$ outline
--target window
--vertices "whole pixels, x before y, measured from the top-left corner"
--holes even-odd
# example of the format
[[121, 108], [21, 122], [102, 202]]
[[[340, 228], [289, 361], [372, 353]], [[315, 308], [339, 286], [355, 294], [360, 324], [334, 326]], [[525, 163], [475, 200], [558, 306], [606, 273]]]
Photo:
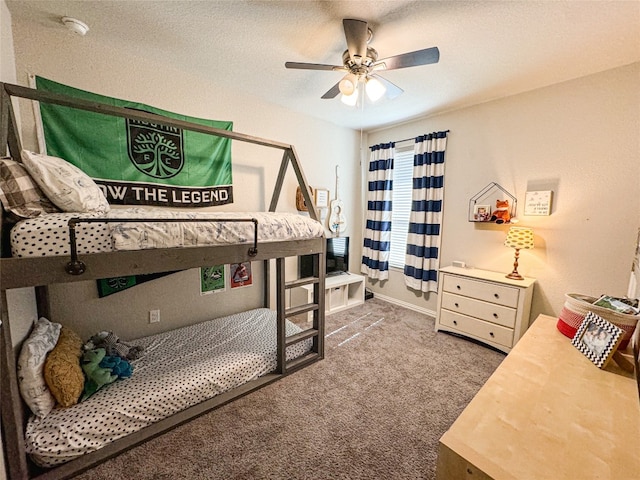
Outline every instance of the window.
[[392, 207], [392, 224], [389, 263], [390, 267], [394, 267], [403, 269], [405, 264], [406, 242], [411, 210], [413, 177], [413, 159], [414, 155], [413, 144], [409, 147], [396, 149], [394, 161], [393, 178]]

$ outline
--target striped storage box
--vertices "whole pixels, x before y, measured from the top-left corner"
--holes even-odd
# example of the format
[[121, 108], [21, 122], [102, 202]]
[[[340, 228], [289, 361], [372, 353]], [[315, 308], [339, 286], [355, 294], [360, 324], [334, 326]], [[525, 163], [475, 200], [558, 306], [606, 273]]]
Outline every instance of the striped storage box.
[[619, 327], [624, 331], [623, 337], [618, 349], [623, 350], [627, 347], [638, 322], [640, 316], [620, 313], [609, 309], [594, 305], [592, 304], [599, 298], [578, 294], [570, 293], [565, 295], [565, 302], [558, 319], [557, 326], [558, 330], [566, 336], [570, 338], [574, 337], [578, 328], [589, 311], [593, 312], [606, 320]]

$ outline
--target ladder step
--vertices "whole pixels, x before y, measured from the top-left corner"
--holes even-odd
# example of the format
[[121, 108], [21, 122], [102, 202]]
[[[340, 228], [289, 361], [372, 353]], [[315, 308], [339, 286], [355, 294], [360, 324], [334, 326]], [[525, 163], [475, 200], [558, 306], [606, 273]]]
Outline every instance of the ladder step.
[[286, 337], [285, 341], [285, 345], [288, 346], [295, 344], [318, 335], [318, 329], [308, 329], [293, 335]]
[[287, 373], [295, 369], [300, 368], [314, 362], [323, 359], [317, 352], [309, 352], [309, 353], [290, 361], [286, 363], [286, 367]]
[[292, 307], [285, 310], [285, 318], [287, 318], [302, 314], [311, 311], [318, 310], [318, 304], [313, 303], [304, 304], [299, 306]]
[[289, 289], [298, 287], [310, 284], [315, 284], [319, 283], [319, 278], [315, 277], [306, 277], [295, 280], [289, 281], [290, 282], [285, 282], [285, 289]]

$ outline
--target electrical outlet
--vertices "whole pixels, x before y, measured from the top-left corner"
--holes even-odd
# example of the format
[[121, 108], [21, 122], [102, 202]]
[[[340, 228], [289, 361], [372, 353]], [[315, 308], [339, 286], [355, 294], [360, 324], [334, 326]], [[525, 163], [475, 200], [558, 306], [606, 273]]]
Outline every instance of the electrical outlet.
[[149, 323], [156, 323], [160, 322], [160, 310], [153, 310], [149, 311]]

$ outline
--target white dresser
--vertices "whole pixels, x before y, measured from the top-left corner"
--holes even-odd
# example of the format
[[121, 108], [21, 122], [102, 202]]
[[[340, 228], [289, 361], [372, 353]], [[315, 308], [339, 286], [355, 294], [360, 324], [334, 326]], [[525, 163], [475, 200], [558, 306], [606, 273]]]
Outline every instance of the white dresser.
[[451, 267], [439, 269], [439, 289], [435, 327], [436, 331], [445, 331], [460, 334], [480, 341], [508, 353], [521, 337], [529, 326], [530, 311], [535, 279], [525, 278], [519, 281], [506, 278], [506, 274], [470, 268]]

